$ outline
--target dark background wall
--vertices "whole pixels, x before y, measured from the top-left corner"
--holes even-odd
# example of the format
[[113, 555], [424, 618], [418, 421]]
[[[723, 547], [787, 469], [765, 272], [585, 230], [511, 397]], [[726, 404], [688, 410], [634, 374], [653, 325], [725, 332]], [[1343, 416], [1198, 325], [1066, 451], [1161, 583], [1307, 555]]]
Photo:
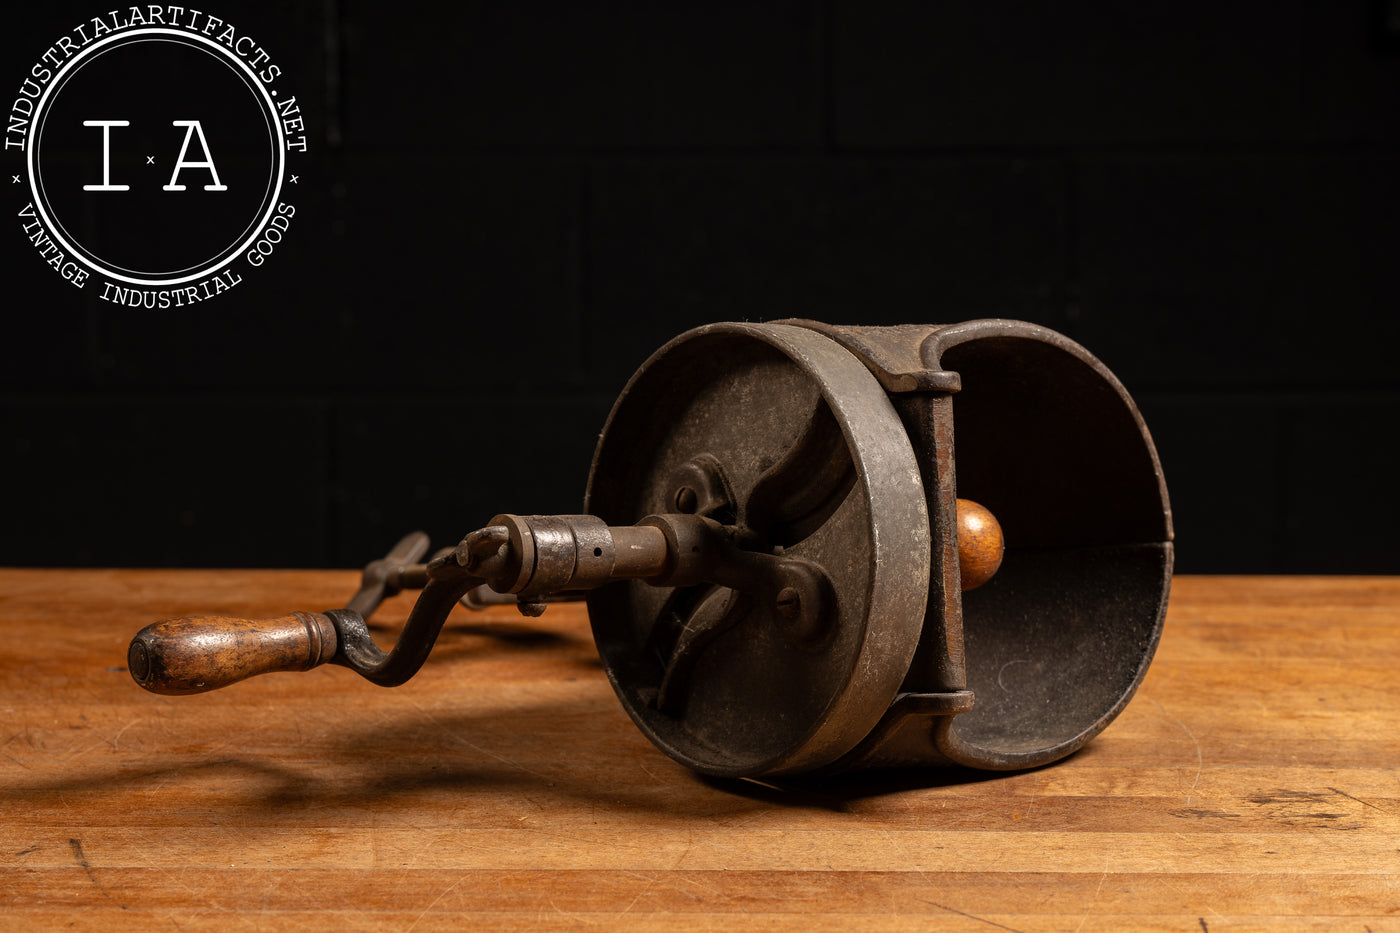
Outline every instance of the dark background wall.
[[[946, 2], [669, 3], [255, 4], [221, 1], [209, 9], [260, 39], [297, 88], [313, 137], [293, 235], [267, 266], [226, 297], [179, 311], [126, 310], [64, 286], [8, 220], [0, 234], [6, 328], [0, 343], [0, 563], [33, 565], [354, 566], [382, 553], [403, 532], [421, 526], [446, 544], [498, 512], [576, 511], [594, 440], [614, 396], [646, 354], [679, 331], [706, 321], [801, 316], [848, 323], [948, 322], [989, 315], [1029, 319], [1066, 332], [1098, 354], [1133, 391], [1157, 440], [1176, 511], [1180, 572], [1400, 572], [1400, 496], [1395, 489], [1400, 279], [1400, 2]], [[107, 6], [62, 1], [7, 10], [0, 76], [11, 88], [53, 39]]]

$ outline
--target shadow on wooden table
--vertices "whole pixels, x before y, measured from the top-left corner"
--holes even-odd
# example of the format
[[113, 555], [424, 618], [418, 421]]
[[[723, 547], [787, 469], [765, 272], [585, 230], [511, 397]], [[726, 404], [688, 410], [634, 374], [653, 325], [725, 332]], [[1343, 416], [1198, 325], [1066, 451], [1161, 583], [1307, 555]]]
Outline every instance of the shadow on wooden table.
[[356, 821], [368, 814], [447, 806], [468, 809], [537, 800], [548, 808], [621, 807], [650, 813], [666, 822], [782, 809], [848, 813], [862, 801], [910, 791], [985, 782], [1006, 776], [955, 768], [897, 772], [865, 772], [785, 782], [706, 779], [671, 761], [649, 744], [623, 716], [612, 698], [595, 691], [571, 701], [500, 706], [488, 712], [452, 713], [417, 706], [376, 709], [371, 705], [313, 711], [296, 724], [294, 712], [280, 713], [267, 724], [268, 733], [221, 737], [190, 704], [166, 707], [172, 717], [164, 722], [138, 722], [125, 731], [116, 762], [74, 762], [64, 770], [9, 783], [3, 793], [12, 804], [53, 813], [78, 805], [149, 814], [158, 821], [181, 809], [187, 819], [258, 824], [276, 818]]
[[890, 769], [849, 772], [784, 780], [696, 778], [722, 792], [777, 806], [815, 808], [841, 812], [848, 810], [853, 802], [913, 791], [949, 787], [956, 788], [996, 781], [1027, 772], [991, 772], [962, 767], [930, 767], [894, 770]]

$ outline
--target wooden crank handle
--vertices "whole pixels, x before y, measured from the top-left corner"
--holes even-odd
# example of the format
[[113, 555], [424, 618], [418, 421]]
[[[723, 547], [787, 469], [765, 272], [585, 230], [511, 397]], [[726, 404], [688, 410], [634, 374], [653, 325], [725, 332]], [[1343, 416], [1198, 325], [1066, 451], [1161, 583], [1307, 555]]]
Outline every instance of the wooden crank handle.
[[128, 649], [128, 669], [136, 683], [150, 692], [166, 695], [184, 695], [210, 691], [259, 674], [280, 671], [305, 671], [332, 660], [337, 650], [337, 630], [327, 614], [297, 612], [271, 619], [251, 620], [212, 616], [190, 616], [157, 622], [136, 633]]

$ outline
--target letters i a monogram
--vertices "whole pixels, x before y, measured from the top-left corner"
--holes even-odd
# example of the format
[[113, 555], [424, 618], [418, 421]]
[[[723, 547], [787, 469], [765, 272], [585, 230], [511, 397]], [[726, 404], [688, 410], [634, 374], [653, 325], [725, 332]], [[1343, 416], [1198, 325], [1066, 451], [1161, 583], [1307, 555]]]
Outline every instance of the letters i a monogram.
[[[165, 191], [185, 191], [187, 186], [178, 183], [180, 171], [185, 168], [206, 168], [209, 172], [213, 183], [202, 186], [205, 191], [228, 191], [227, 187], [221, 183], [199, 120], [174, 120], [171, 125], [186, 128], [184, 139], [169, 182], [161, 189]], [[129, 126], [131, 122], [123, 120], [85, 120], [82, 125], [92, 127], [101, 127], [103, 135], [103, 166], [102, 185], [83, 185], [83, 191], [130, 191], [130, 185], [115, 185], [111, 183], [110, 162], [111, 140], [111, 128]], [[191, 140], [196, 135], [204, 157], [204, 161], [187, 161], [186, 157]]]

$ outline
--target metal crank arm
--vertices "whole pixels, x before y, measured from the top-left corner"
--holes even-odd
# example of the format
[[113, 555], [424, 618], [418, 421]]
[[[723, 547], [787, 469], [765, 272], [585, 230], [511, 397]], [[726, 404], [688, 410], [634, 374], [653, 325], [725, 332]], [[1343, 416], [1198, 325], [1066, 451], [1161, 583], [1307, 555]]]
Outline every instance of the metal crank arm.
[[[416, 563], [428, 550], [428, 538], [419, 531], [403, 538], [389, 555], [364, 567], [361, 587], [345, 608], [320, 612], [297, 611], [271, 619], [252, 620], [215, 616], [188, 616], [154, 623], [136, 634], [128, 648], [128, 668], [135, 682], [149, 691], [170, 696], [207, 692], [259, 674], [281, 671], [304, 671], [328, 663], [348, 667], [377, 684], [393, 687], [411, 678], [423, 664], [456, 600], [485, 579], [466, 570], [459, 558], [483, 550], [498, 550], [503, 539], [491, 537], [485, 529], [468, 536], [456, 549], [448, 549], [426, 564]], [[423, 590], [394, 648], [388, 653], [377, 647], [365, 622], [381, 602], [404, 589]]]
[[[147, 690], [171, 696], [205, 692], [266, 672], [308, 670], [326, 663], [347, 667], [376, 684], [395, 687], [411, 678], [422, 666], [451, 610], [469, 591], [484, 584], [496, 592], [513, 594], [523, 615], [541, 615], [552, 593], [587, 591], [616, 580], [639, 579], [668, 588], [711, 582], [772, 603], [799, 626], [818, 628], [831, 603], [823, 570], [812, 563], [741, 549], [736, 529], [697, 515], [653, 515], [632, 526], [611, 527], [594, 516], [499, 516], [426, 564], [415, 563], [427, 550], [427, 538], [419, 533], [405, 538], [388, 556], [365, 567], [360, 590], [346, 608], [318, 612], [297, 612], [265, 621], [195, 615], [158, 622], [136, 634], [128, 650], [128, 666], [134, 680]], [[422, 591], [392, 651], [384, 652], [372, 639], [365, 621], [385, 597], [413, 587]]]

